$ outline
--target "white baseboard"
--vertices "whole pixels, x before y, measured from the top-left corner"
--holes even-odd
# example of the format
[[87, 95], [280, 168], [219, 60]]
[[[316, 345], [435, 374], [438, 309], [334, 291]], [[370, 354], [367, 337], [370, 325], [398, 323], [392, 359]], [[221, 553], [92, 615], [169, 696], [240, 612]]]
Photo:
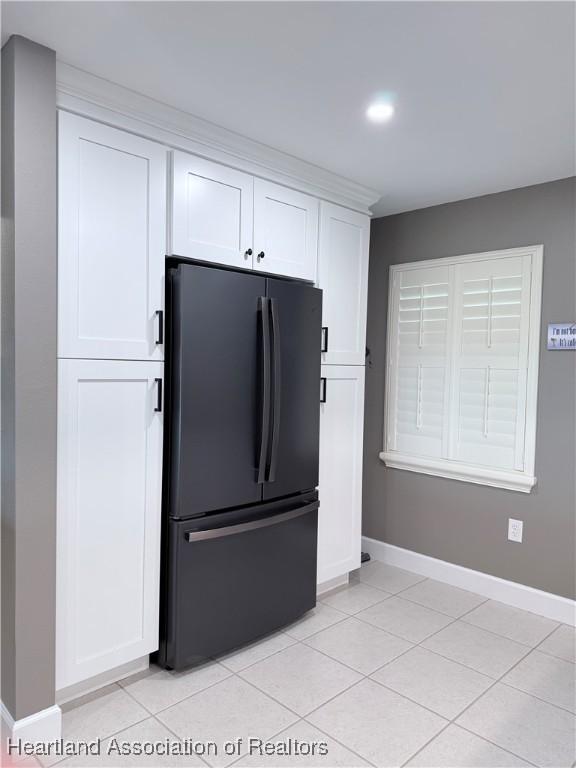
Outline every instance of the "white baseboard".
[[61, 704], [74, 700], [99, 689], [123, 679], [131, 675], [148, 669], [149, 665], [149, 654], [135, 660], [124, 664], [85, 680], [71, 685], [56, 691], [56, 703]]
[[362, 549], [370, 554], [373, 559], [429, 577], [463, 589], [469, 590], [503, 603], [535, 613], [572, 626], [576, 626], [576, 602], [570, 599], [497, 577], [366, 537], [362, 538]]
[[0, 701], [0, 712], [2, 719], [6, 725], [13, 742], [18, 739], [29, 742], [41, 742], [54, 741], [61, 738], [61, 724], [62, 716], [60, 706], [54, 705], [29, 716], [15, 721], [3, 702]]
[[350, 574], [346, 573], [342, 575], [328, 580], [317, 585], [317, 596], [324, 594], [329, 591], [338, 587], [348, 584], [349, 580], [349, 575]]

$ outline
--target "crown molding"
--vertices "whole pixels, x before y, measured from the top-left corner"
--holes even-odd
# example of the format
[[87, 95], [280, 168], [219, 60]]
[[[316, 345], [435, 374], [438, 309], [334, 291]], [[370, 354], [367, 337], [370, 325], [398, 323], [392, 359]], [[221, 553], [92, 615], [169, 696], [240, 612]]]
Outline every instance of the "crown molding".
[[136, 92], [62, 62], [57, 62], [57, 107], [76, 113], [160, 142], [172, 148], [190, 152], [314, 195], [364, 213], [370, 213], [369, 208], [382, 196], [378, 192], [307, 162]]

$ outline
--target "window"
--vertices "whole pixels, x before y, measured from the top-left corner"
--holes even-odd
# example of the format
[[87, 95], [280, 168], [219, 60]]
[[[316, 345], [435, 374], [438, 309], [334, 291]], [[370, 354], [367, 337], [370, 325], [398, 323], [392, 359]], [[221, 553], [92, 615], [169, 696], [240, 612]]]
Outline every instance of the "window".
[[384, 449], [380, 456], [387, 466], [527, 492], [535, 485], [534, 466], [542, 264], [542, 245], [495, 252], [390, 266]]

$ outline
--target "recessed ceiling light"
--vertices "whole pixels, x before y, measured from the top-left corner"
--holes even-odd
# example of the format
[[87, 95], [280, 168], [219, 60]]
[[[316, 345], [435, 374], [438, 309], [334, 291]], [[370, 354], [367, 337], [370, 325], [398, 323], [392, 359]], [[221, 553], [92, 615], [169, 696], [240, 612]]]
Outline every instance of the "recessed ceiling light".
[[388, 121], [394, 114], [394, 107], [391, 102], [378, 101], [371, 104], [366, 111], [366, 115], [369, 120], [376, 123], [382, 123]]

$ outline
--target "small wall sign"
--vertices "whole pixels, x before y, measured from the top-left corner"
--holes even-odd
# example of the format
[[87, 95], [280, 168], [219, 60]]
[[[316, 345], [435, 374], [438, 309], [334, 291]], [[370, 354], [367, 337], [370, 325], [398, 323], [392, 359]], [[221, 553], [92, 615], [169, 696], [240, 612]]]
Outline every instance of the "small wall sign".
[[547, 350], [576, 350], [576, 322], [572, 323], [552, 323], [548, 324]]

